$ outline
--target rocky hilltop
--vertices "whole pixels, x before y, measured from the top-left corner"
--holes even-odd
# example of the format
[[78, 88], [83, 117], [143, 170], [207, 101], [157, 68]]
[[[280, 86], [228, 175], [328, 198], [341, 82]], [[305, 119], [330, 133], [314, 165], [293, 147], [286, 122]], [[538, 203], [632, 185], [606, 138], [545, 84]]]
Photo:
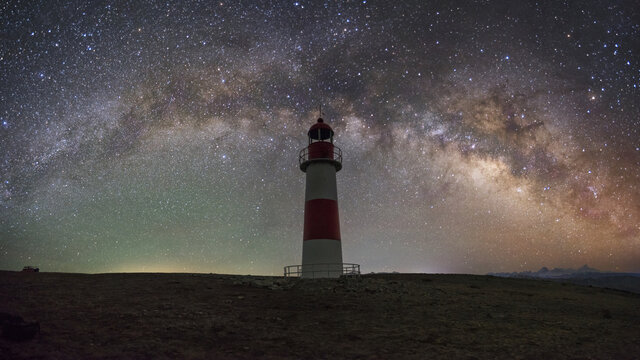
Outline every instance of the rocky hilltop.
[[3, 359], [362, 359], [564, 359], [578, 358], [601, 359], [637, 359], [640, 352], [640, 294], [548, 281], [465, 275], [375, 274], [355, 278], [312, 280], [206, 274], [80, 274], [0, 272], [0, 311], [6, 324], [19, 320], [35, 329], [33, 336], [19, 339], [10, 325], [3, 326], [0, 349]]

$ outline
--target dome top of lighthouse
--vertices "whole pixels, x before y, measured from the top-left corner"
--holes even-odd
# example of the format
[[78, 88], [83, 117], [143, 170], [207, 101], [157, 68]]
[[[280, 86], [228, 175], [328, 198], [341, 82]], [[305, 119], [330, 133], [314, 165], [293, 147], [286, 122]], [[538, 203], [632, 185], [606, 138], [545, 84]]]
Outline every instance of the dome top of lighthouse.
[[320, 117], [314, 125], [312, 125], [308, 132], [309, 138], [315, 140], [323, 140], [330, 139], [334, 135], [334, 131], [332, 129], [328, 124], [324, 123], [324, 120]]

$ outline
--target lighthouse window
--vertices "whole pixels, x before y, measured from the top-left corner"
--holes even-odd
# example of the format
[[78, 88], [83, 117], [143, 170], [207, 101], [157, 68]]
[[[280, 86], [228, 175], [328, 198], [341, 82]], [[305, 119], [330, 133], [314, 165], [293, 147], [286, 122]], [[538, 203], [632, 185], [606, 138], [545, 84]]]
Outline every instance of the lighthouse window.
[[318, 128], [320, 129], [315, 129], [309, 132], [309, 136], [311, 139], [318, 140], [326, 140], [331, 138], [332, 136], [332, 130], [325, 128]]

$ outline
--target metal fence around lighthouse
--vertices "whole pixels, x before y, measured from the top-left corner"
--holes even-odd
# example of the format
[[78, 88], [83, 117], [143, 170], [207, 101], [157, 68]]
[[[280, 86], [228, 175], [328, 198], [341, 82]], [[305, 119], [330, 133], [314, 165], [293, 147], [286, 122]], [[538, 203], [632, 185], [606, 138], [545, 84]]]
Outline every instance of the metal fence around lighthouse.
[[292, 265], [284, 267], [284, 277], [325, 278], [330, 278], [343, 276], [356, 277], [360, 276], [360, 265], [351, 263], [342, 263], [330, 264], [325, 264]]

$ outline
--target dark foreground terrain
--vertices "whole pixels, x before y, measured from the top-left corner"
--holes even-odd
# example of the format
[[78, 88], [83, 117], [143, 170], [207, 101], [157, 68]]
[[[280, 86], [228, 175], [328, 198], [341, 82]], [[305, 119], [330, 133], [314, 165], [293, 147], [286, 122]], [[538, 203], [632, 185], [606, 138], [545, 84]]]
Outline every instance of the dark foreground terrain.
[[202, 359], [377, 359], [496, 359], [640, 359], [640, 295], [619, 291], [537, 280], [498, 278], [488, 276], [388, 274], [366, 275], [360, 279], [302, 280], [268, 277], [192, 274], [84, 274], [0, 272], [0, 313], [22, 316], [25, 321], [39, 321], [40, 331], [33, 339], [19, 342], [0, 337], [0, 358], [7, 359]]

